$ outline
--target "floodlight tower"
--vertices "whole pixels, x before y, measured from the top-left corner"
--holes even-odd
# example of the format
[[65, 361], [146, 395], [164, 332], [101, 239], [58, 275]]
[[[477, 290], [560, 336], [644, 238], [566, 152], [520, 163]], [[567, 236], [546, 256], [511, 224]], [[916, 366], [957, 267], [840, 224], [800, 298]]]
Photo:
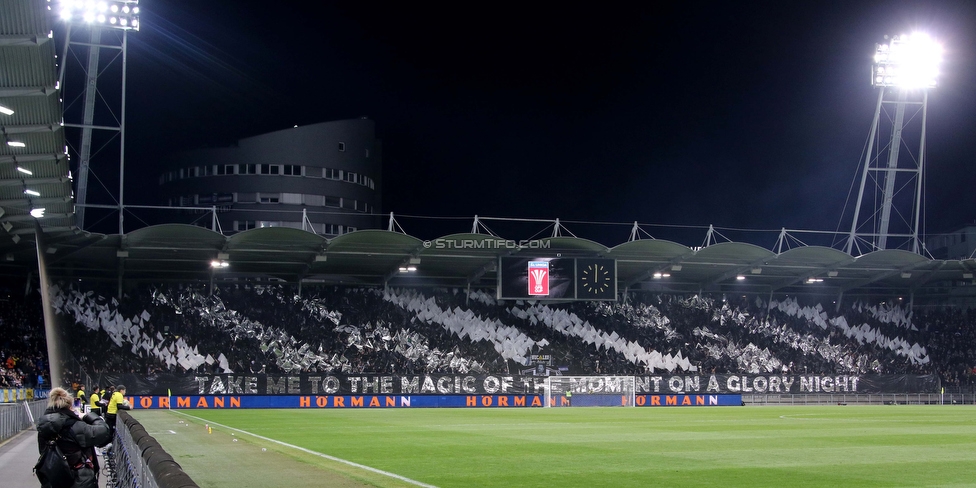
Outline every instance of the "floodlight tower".
[[880, 90], [864, 161], [859, 193], [845, 252], [861, 251], [861, 244], [867, 245], [869, 251], [893, 248], [904, 248], [916, 253], [920, 252], [918, 233], [922, 210], [923, 173], [925, 157], [928, 90], [935, 87], [942, 58], [942, 46], [923, 33], [895, 36], [883, 44], [877, 44], [871, 75], [871, 84]]
[[[114, 207], [88, 204], [88, 183], [92, 156], [104, 151], [111, 158], [118, 150], [119, 182], [118, 198], [114, 203], [118, 210], [119, 235], [123, 233], [124, 208], [124, 160], [125, 138], [126, 71], [129, 32], [140, 30], [139, 0], [49, 0], [54, 15], [66, 24], [64, 48], [60, 61], [59, 81], [62, 91], [63, 111], [66, 119], [64, 127], [80, 129], [80, 141], [76, 151], [79, 158], [76, 197], [76, 214], [78, 228], [84, 228], [86, 207]], [[73, 58], [82, 69], [84, 78], [84, 88], [78, 96], [81, 100], [81, 108], [74, 107], [75, 99], [69, 100], [65, 93], [65, 74]], [[120, 80], [107, 85], [110, 96], [105, 88], [99, 90], [98, 80], [100, 76], [120, 76]], [[111, 52], [107, 62], [99, 58], [103, 50]], [[80, 61], [87, 55], [87, 64]], [[92, 144], [99, 145], [93, 153]], [[121, 69], [115, 62], [121, 59]], [[103, 183], [106, 192], [112, 193]]]

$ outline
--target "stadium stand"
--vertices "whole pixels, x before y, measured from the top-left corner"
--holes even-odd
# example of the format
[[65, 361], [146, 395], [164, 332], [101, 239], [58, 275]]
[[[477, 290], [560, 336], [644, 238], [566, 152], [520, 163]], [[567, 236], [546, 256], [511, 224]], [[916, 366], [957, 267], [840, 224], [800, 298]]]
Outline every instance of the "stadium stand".
[[[116, 297], [113, 290], [73, 283], [56, 287], [54, 303], [71, 345], [70, 379], [107, 372], [144, 374], [245, 372], [292, 373], [329, 372], [354, 373], [517, 373], [527, 367], [529, 354], [545, 353], [566, 374], [641, 374], [659, 372], [849, 374], [939, 374], [948, 390], [972, 392], [976, 347], [972, 315], [954, 308], [926, 309], [915, 314], [898, 304], [856, 302], [833, 314], [818, 303], [805, 304], [792, 297], [766, 301], [762, 298], [632, 293], [626, 302], [577, 302], [563, 303], [498, 300], [488, 291], [455, 289], [394, 289], [343, 287], [305, 288], [300, 297], [293, 286], [263, 283], [229, 283], [215, 288], [192, 284], [139, 285]], [[4, 357], [20, 358], [19, 365], [43, 363], [43, 326], [36, 292], [21, 306], [4, 307], [0, 320], [18, 327], [3, 329]], [[13, 374], [26, 381], [25, 370]]]
[[0, 365], [0, 388], [29, 388], [42, 387], [50, 383], [46, 359], [46, 351], [43, 321], [39, 304], [39, 297], [22, 301], [13, 299], [13, 293], [8, 290], [0, 290]]

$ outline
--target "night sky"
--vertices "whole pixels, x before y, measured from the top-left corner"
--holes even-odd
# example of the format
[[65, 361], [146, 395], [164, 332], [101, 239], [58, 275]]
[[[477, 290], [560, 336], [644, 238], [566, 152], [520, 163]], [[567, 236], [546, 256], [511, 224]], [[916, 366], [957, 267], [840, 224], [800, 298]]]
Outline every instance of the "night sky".
[[[424, 238], [470, 230], [472, 215], [598, 222], [664, 224], [750, 229], [798, 228], [831, 231], [838, 227], [870, 127], [878, 94], [868, 80], [874, 47], [884, 36], [925, 30], [945, 45], [944, 75], [930, 96], [926, 188], [926, 233], [943, 232], [976, 220], [976, 150], [976, 2], [671, 2], [645, 6], [603, 4], [527, 6], [522, 3], [449, 4], [349, 2], [345, 4], [294, 2], [277, 7], [267, 2], [143, 0], [142, 31], [130, 35], [127, 143], [127, 203], [138, 203], [155, 187], [158, 167], [172, 151], [229, 144], [239, 139], [298, 125], [365, 116], [375, 120], [384, 148], [384, 213], [461, 219], [398, 219], [408, 233]], [[627, 240], [628, 225], [594, 227], [570, 223], [569, 230], [611, 246]], [[654, 237], [670, 237], [664, 228], [647, 227]], [[683, 243], [691, 245], [705, 234], [697, 229]]]

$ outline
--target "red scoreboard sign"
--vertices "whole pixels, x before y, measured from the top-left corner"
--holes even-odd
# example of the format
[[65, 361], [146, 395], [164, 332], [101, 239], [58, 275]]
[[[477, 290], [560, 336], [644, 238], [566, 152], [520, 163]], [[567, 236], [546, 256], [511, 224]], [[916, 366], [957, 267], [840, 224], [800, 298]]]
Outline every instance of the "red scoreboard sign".
[[549, 296], [549, 261], [529, 261], [527, 271], [528, 275], [528, 296]]

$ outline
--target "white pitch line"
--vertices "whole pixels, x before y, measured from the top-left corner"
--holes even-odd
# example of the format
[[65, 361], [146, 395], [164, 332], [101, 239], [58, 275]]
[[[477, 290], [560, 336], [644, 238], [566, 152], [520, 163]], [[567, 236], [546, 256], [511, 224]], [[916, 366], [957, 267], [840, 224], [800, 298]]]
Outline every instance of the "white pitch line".
[[437, 488], [436, 486], [427, 484], [399, 475], [329, 455], [310, 450], [302, 447], [293, 445], [246, 431], [221, 424], [176, 410], [171, 410], [171, 412], [186, 416], [197, 420], [227, 429], [233, 430], [245, 434], [270, 442], [286, 447], [294, 449], [313, 455], [375, 473], [400, 480], [407, 483], [426, 488]]

